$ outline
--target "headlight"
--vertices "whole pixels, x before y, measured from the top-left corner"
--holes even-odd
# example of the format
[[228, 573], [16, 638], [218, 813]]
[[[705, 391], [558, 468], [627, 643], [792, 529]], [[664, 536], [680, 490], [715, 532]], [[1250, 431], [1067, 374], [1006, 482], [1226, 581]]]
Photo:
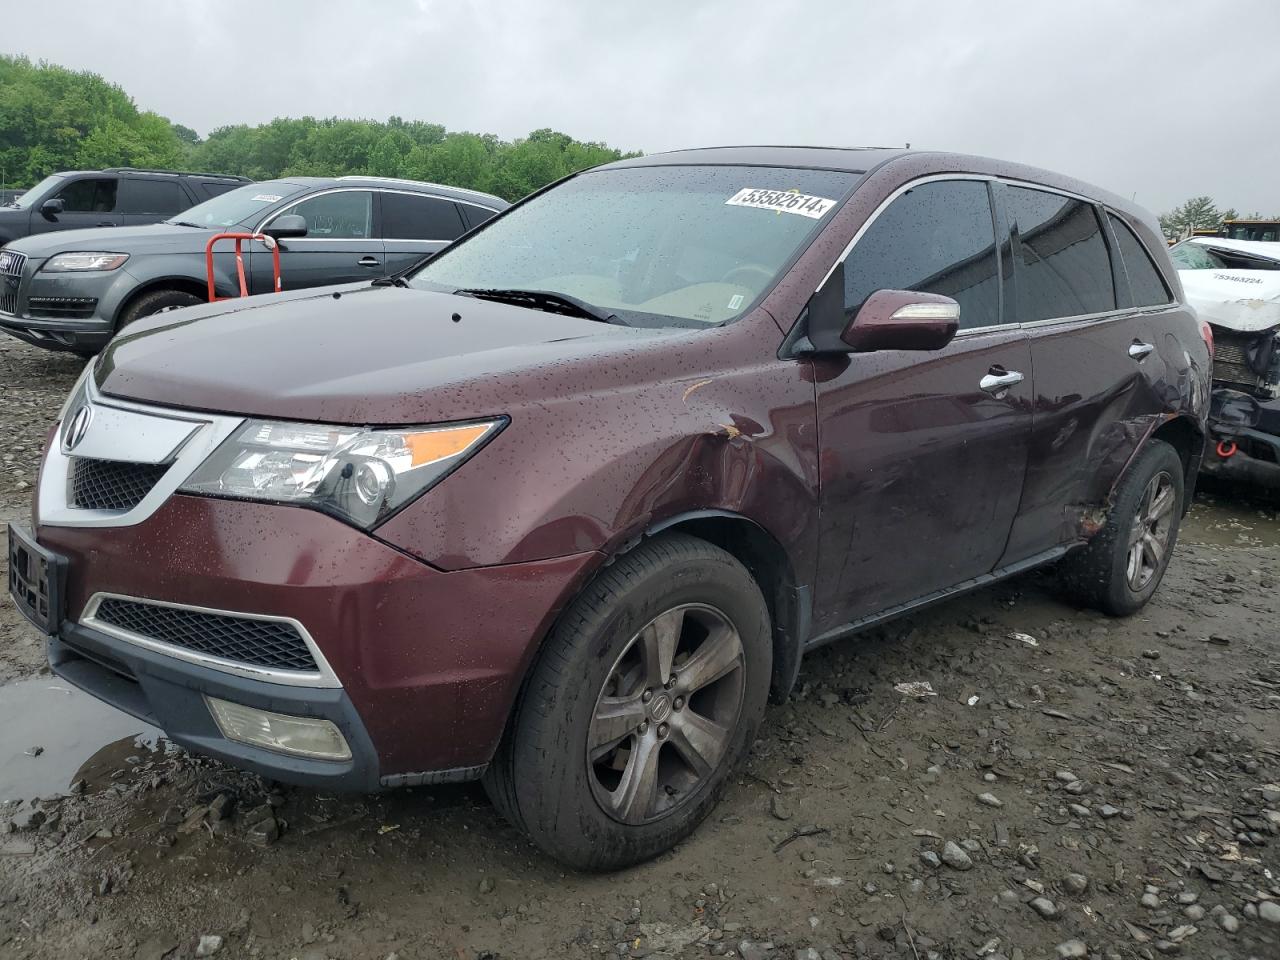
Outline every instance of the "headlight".
[[183, 492], [297, 504], [331, 513], [367, 530], [445, 477], [507, 424], [505, 418], [430, 427], [378, 429], [249, 420], [242, 429], [222, 443], [180, 488]]
[[48, 259], [41, 269], [45, 272], [110, 271], [120, 268], [129, 258], [128, 254], [105, 252], [75, 252], [58, 254]]

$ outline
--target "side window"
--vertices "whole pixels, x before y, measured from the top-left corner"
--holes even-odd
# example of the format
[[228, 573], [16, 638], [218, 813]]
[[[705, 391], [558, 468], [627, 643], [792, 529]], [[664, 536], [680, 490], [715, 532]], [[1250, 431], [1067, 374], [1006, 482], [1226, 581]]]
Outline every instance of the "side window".
[[396, 192], [383, 192], [381, 197], [382, 211], [382, 235], [384, 239], [427, 240], [438, 240], [451, 241], [461, 235], [465, 228], [455, 205], [447, 200]]
[[76, 212], [110, 213], [116, 210], [117, 178], [83, 178], [73, 181], [62, 188], [55, 198], [64, 201], [64, 212], [71, 213]]
[[191, 204], [178, 182], [172, 179], [166, 180], [127, 179], [124, 184], [122, 203], [122, 212], [129, 214], [170, 216], [188, 208]]
[[206, 199], [218, 196], [230, 190], [244, 185], [243, 182], [235, 181], [215, 181], [205, 180], [203, 181], [198, 181], [197, 191], [203, 195]]
[[1009, 186], [1006, 193], [1010, 218], [1019, 240], [1020, 253], [1017, 264], [1018, 321], [1024, 322], [1105, 312], [1117, 308], [1110, 261], [1099, 221], [1091, 204], [1061, 195], [1028, 188]]
[[856, 244], [845, 263], [845, 307], [851, 312], [859, 308], [870, 294], [881, 288], [927, 292], [951, 297], [961, 304], [960, 326], [965, 329], [1000, 324], [999, 287], [994, 226], [987, 185], [979, 180], [932, 181], [908, 190], [883, 210]]
[[308, 226], [307, 237], [311, 239], [368, 239], [372, 237], [372, 191], [340, 191], [319, 195], [301, 202], [281, 212], [301, 215], [306, 219]]
[[1127, 224], [1113, 214], [1108, 213], [1108, 219], [1120, 253], [1129, 282], [1133, 306], [1138, 307], [1168, 304], [1172, 298], [1164, 280], [1140, 241]]
[[482, 224], [497, 214], [492, 210], [468, 203], [458, 203], [458, 208], [462, 213], [468, 229], [473, 229]]

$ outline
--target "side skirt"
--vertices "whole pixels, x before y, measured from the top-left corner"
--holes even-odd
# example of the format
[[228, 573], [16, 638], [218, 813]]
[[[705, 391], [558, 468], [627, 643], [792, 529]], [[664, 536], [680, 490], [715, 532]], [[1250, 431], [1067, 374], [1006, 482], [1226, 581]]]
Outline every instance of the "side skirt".
[[906, 603], [900, 604], [875, 614], [836, 627], [807, 641], [803, 649], [806, 653], [817, 648], [883, 623], [937, 604], [1049, 563], [1063, 556], [1075, 545], [1061, 545], [1013, 564]]

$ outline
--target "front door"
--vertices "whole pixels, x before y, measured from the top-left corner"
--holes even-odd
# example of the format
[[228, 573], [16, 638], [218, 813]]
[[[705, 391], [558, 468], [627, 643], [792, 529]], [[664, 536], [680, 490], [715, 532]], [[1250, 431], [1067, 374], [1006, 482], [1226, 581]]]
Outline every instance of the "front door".
[[118, 203], [119, 191], [119, 177], [104, 175], [71, 178], [49, 198], [63, 201], [63, 212], [56, 214], [44, 214], [38, 207], [32, 210], [30, 224], [32, 234], [63, 230], [118, 226], [123, 222]]
[[961, 304], [961, 330], [951, 345], [934, 352], [886, 351], [815, 360], [821, 463], [821, 515], [820, 566], [815, 594], [815, 628], [818, 633], [930, 595], [992, 571], [1004, 551], [1022, 489], [1031, 425], [1031, 355], [1023, 332], [1001, 321], [1007, 245], [993, 215], [988, 184], [980, 179], [928, 180], [900, 194], [872, 221], [845, 261], [846, 309], [852, 313], [877, 289], [919, 290], [951, 296]]
[[[343, 189], [318, 194], [285, 208], [273, 215], [272, 219], [285, 214], [298, 214], [307, 221], [308, 234], [304, 237], [280, 241], [282, 289], [289, 290], [375, 279], [384, 275], [384, 246], [376, 231], [374, 191], [366, 189]], [[251, 243], [251, 294], [272, 292], [272, 254], [259, 243]]]

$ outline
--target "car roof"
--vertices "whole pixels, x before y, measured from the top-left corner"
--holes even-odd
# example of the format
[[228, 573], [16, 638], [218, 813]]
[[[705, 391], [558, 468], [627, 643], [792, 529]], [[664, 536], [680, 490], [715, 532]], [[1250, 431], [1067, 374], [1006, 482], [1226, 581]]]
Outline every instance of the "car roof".
[[1239, 240], [1208, 236], [1188, 238], [1186, 242], [1194, 243], [1200, 245], [1244, 253], [1272, 260], [1280, 261], [1280, 242], [1272, 241], [1259, 241]]
[[613, 162], [599, 169], [641, 166], [707, 164], [716, 165], [778, 166], [834, 170], [862, 174], [891, 159], [912, 152], [905, 148], [760, 145], [693, 148], [646, 155]]
[[593, 169], [602, 170], [635, 167], [673, 165], [731, 165], [789, 167], [840, 171], [860, 175], [870, 174], [880, 167], [892, 164], [904, 181], [920, 177], [953, 173], [1000, 177], [1073, 193], [1117, 210], [1155, 230], [1155, 217], [1133, 202], [1112, 192], [1079, 179], [1021, 163], [980, 156], [942, 151], [886, 147], [843, 147], [756, 145], [738, 145], [678, 150], [616, 161]]
[[366, 186], [374, 188], [397, 189], [441, 195], [460, 201], [496, 206], [500, 209], [510, 206], [508, 202], [497, 196], [473, 190], [443, 184], [399, 178], [355, 175], [345, 175], [331, 178], [319, 178], [291, 177], [287, 179], [297, 182], [306, 182], [313, 181], [324, 184], [355, 186]]

